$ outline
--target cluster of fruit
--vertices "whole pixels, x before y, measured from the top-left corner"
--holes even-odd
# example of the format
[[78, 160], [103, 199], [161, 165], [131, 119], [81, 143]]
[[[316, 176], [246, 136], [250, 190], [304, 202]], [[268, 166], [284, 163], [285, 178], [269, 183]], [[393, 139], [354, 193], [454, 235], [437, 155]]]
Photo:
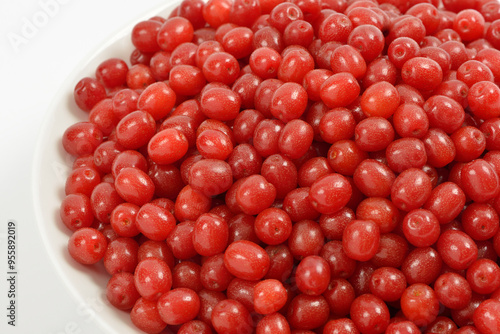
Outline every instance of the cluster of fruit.
[[132, 323], [146, 333], [294, 334], [331, 333], [500, 333], [500, 226], [500, 2], [488, 0], [212, 0], [183, 0], [168, 18], [156, 17], [135, 24], [131, 36], [135, 48], [128, 62], [114, 57], [99, 64], [94, 77], [81, 78], [74, 90], [75, 103], [88, 115], [88, 120], [71, 125], [63, 135], [62, 145], [75, 159], [61, 207], [62, 221], [72, 232], [67, 249], [76, 261], [89, 265], [101, 262], [111, 277], [105, 291], [111, 305], [130, 312]]

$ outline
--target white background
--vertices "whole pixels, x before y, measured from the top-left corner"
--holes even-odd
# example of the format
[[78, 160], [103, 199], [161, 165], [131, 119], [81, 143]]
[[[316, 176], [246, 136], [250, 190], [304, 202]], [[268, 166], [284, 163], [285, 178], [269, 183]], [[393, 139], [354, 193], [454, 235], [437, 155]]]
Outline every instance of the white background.
[[[61, 87], [67, 87], [69, 95], [74, 87], [64, 80], [96, 49], [124, 27], [138, 21], [149, 13], [173, 0], [28, 0], [16, 1], [0, 0], [0, 312], [0, 333], [74, 334], [79, 333], [105, 333], [95, 320], [95, 316], [105, 307], [102, 296], [92, 296], [84, 300], [76, 300], [62, 280], [58, 276], [53, 265], [44, 248], [33, 207], [32, 178], [35, 149], [41, 126], [49, 110], [49, 106]], [[16, 327], [7, 326], [7, 310], [6, 223], [12, 219], [18, 223], [17, 266], [18, 275], [16, 303]]]

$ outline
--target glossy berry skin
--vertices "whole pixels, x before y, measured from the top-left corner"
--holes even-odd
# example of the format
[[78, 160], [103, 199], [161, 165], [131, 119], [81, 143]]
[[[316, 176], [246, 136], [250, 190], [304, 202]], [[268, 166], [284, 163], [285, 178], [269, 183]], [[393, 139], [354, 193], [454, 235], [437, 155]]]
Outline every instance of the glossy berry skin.
[[288, 240], [288, 246], [292, 255], [298, 259], [311, 255], [318, 255], [323, 247], [324, 241], [324, 236], [319, 225], [315, 221], [309, 220], [301, 220], [293, 225], [291, 234]]
[[385, 81], [381, 81], [373, 84], [364, 91], [361, 97], [361, 107], [364, 114], [368, 117], [376, 116], [385, 118], [389, 118], [396, 110], [399, 106], [400, 102], [399, 94], [396, 88], [391, 84]]
[[119, 272], [133, 272], [138, 262], [138, 258], [137, 255], [139, 246], [137, 242], [131, 238], [127, 238], [119, 237], [109, 242], [106, 252], [103, 258], [103, 263], [106, 270], [111, 276]]
[[[402, 219], [401, 211], [388, 199], [380, 197], [370, 197], [360, 201], [356, 209], [356, 217], [361, 220], [372, 220], [378, 225], [381, 233], [387, 233], [393, 231], [400, 223]], [[347, 218], [351, 219], [349, 211], [345, 212], [346, 216], [338, 215], [342, 218]], [[346, 227], [338, 224], [337, 228], [342, 227]], [[345, 222], [347, 223], [351, 220]]]
[[176, 95], [174, 91], [166, 84], [162, 82], [157, 82], [148, 86], [141, 94], [138, 99], [137, 104], [137, 108], [148, 113], [156, 120], [159, 120], [167, 116], [172, 109], [175, 103]]
[[252, 175], [242, 180], [237, 189], [236, 196], [236, 201], [243, 212], [252, 215], [258, 214], [270, 206], [274, 201], [276, 197], [276, 188], [261, 175]]
[[200, 320], [192, 320], [190, 321], [185, 323], [181, 326], [180, 327], [177, 333], [180, 334], [189, 334], [193, 333], [206, 334], [211, 334], [212, 332], [210, 326], [206, 323]]
[[273, 94], [270, 106], [270, 113], [276, 118], [284, 123], [286, 123], [301, 116], [305, 111], [307, 104], [307, 91], [300, 85], [293, 82], [287, 82], [280, 86]]
[[406, 279], [403, 273], [399, 270], [395, 268], [387, 267], [382, 267], [376, 269], [371, 275], [369, 284], [370, 292], [374, 295], [387, 302], [399, 300], [407, 286]]
[[164, 293], [170, 290], [172, 282], [172, 277], [171, 270], [165, 262], [157, 258], [146, 258], [138, 263], [134, 273], [135, 286], [143, 298], [152, 301], [156, 301]]
[[129, 68], [126, 79], [128, 88], [136, 90], [137, 89], [141, 90], [154, 83], [155, 79], [153, 73], [149, 67], [144, 64], [150, 60], [148, 55], [144, 56], [144, 54], [138, 53], [139, 59], [143, 62], [138, 62]]
[[374, 257], [378, 249], [380, 238], [380, 231], [378, 225], [374, 222], [370, 220], [362, 221], [364, 220], [354, 220], [347, 225], [343, 232], [342, 243], [343, 248], [349, 258], [359, 261], [367, 261]]
[[318, 37], [324, 42], [335, 41], [345, 43], [353, 27], [351, 22], [347, 16], [339, 13], [330, 15], [325, 19], [319, 28]]
[[389, 61], [387, 57], [383, 56], [376, 59], [369, 63], [367, 67], [367, 71], [363, 80], [363, 87], [367, 88], [373, 84], [380, 81], [386, 81], [392, 84], [396, 84], [397, 72], [398, 74], [397, 68]]
[[438, 239], [440, 235], [440, 225], [436, 216], [430, 211], [423, 209], [416, 209], [409, 212], [404, 218], [402, 224], [403, 232], [407, 240], [413, 245], [417, 247], [425, 247], [433, 245]]
[[264, 80], [266, 79], [275, 78], [277, 75], [277, 71], [280, 63], [282, 59], [281, 55], [275, 50], [268, 47], [262, 47], [254, 50], [250, 56], [249, 64], [253, 72], [257, 75]]
[[389, 334], [398, 333], [420, 333], [420, 329], [411, 321], [407, 320], [395, 320], [388, 326], [385, 333]]
[[420, 138], [424, 143], [426, 149], [427, 157], [427, 163], [433, 167], [438, 168], [444, 167], [448, 164], [453, 161], [456, 155], [456, 149], [451, 138], [440, 128], [430, 128], [424, 137]]
[[109, 223], [112, 211], [120, 204], [123, 203], [123, 199], [119, 195], [112, 183], [102, 182], [94, 188], [90, 197], [92, 211], [95, 217], [100, 221], [104, 223]]
[[488, 81], [481, 81], [474, 84], [469, 90], [467, 98], [468, 103], [472, 113], [474, 115], [485, 120], [500, 116], [500, 88], [492, 82]]
[[400, 37], [392, 41], [389, 46], [387, 52], [390, 61], [399, 69], [401, 69], [406, 61], [418, 55], [420, 50], [420, 46], [413, 39], [406, 37]]
[[258, 245], [252, 242], [244, 240], [240, 240], [232, 243], [228, 246], [224, 254], [224, 263], [230, 273], [239, 278], [250, 280], [257, 280], [262, 278], [267, 273], [270, 263], [269, 255]]
[[459, 12], [455, 18], [453, 22], [453, 29], [460, 34], [460, 38], [464, 41], [472, 41], [481, 38], [483, 35], [484, 25], [485, 21], [483, 15], [479, 12], [473, 9], [466, 9]]
[[283, 210], [275, 208], [268, 208], [259, 213], [256, 218], [254, 224], [254, 229], [256, 234], [259, 239], [268, 245], [277, 245], [286, 241], [292, 232], [292, 222], [288, 214]]
[[329, 313], [328, 304], [323, 296], [312, 296], [304, 294], [300, 294], [293, 298], [288, 308], [287, 315], [287, 319], [291, 327], [302, 330], [310, 330], [321, 326], [327, 322]]
[[461, 175], [461, 182], [462, 188], [468, 197], [477, 202], [483, 203], [495, 197], [500, 192], [500, 186], [498, 176], [490, 164], [482, 159], [478, 159], [466, 164], [462, 170]]
[[60, 211], [60, 216], [62, 221], [70, 230], [75, 231], [80, 228], [85, 227], [90, 227], [94, 221], [94, 216], [92, 212], [91, 207], [90, 199], [85, 195], [80, 193], [72, 194], [65, 197], [61, 204]]
[[466, 198], [462, 189], [456, 184], [452, 182], [446, 182], [439, 185], [433, 189], [430, 196], [422, 208], [429, 210], [436, 216], [440, 224], [445, 224], [456, 218], [460, 213], [466, 202]]
[[482, 81], [494, 81], [494, 76], [489, 67], [482, 63], [476, 60], [470, 60], [463, 63], [457, 70], [457, 79], [463, 82], [470, 88], [476, 83]]
[[92, 109], [89, 114], [89, 121], [94, 124], [102, 131], [104, 135], [109, 135], [114, 129], [118, 121], [114, 114], [113, 109], [113, 104], [112, 99], [107, 98], [97, 103]]
[[145, 20], [147, 21], [142, 21], [136, 24], [133, 29], [131, 38], [134, 45], [139, 51], [146, 53], [152, 53], [160, 50], [160, 48], [156, 40], [157, 34], [161, 27], [161, 23], [157, 21], [151, 20]]
[[452, 139], [456, 148], [457, 153], [454, 160], [461, 162], [469, 162], [481, 156], [485, 149], [487, 144], [485, 136], [479, 129], [472, 126], [467, 126], [457, 130], [451, 135], [451, 139]]
[[319, 256], [313, 255], [303, 258], [297, 267], [295, 274], [296, 283], [299, 290], [303, 293], [310, 295], [320, 295], [326, 290], [330, 282], [330, 267], [327, 261]]
[[261, 156], [265, 158], [271, 155], [279, 153], [279, 138], [284, 125], [282, 121], [271, 119], [273, 120], [265, 119], [256, 125], [253, 136], [253, 143], [254, 147]]
[[139, 298], [133, 307], [130, 313], [130, 317], [133, 324], [139, 329], [145, 332], [152, 333], [159, 333], [165, 329], [167, 325], [160, 317], [157, 309], [157, 305], [156, 301], [151, 301], [144, 298]]
[[359, 334], [359, 332], [356, 326], [352, 320], [348, 318], [341, 318], [337, 319], [328, 321], [324, 327], [324, 333], [338, 333], [355, 334]]
[[384, 301], [377, 297], [371, 294], [363, 294], [354, 300], [351, 306], [351, 319], [361, 333], [384, 333], [388, 325], [389, 325], [390, 317], [389, 311]]
[[219, 82], [228, 85], [230, 85], [236, 81], [240, 72], [240, 68], [236, 58], [232, 55], [226, 52], [217, 52], [212, 54], [207, 58], [203, 64], [202, 70], [205, 77], [208, 82]]
[[407, 241], [402, 237], [396, 234], [392, 233], [381, 234], [379, 245], [379, 248], [377, 252], [370, 262], [372, 263], [377, 267], [389, 266], [397, 268], [401, 266], [405, 258], [408, 254], [409, 245]]
[[461, 270], [466, 269], [477, 259], [477, 246], [470, 236], [461, 231], [453, 230], [447, 230], [442, 233], [439, 238], [436, 246], [439, 253], [442, 257], [444, 263], [445, 263], [450, 267], [456, 270]]
[[427, 156], [424, 143], [420, 140], [416, 138], [402, 138], [394, 141], [387, 146], [386, 153], [387, 164], [395, 173], [400, 173], [409, 168], [421, 168], [427, 163]]
[[242, 334], [246, 333], [250, 334], [253, 330], [250, 315], [247, 309], [238, 301], [231, 299], [227, 299], [219, 302], [213, 309], [211, 315], [211, 322], [217, 333], [225, 334], [229, 334], [235, 331]]
[[460, 104], [451, 98], [444, 96], [436, 95], [431, 97], [424, 103], [423, 108], [427, 115], [429, 120], [429, 126], [432, 128], [440, 128], [448, 134], [455, 132], [462, 124], [464, 120], [465, 114]]
[[192, 236], [193, 246], [197, 253], [203, 256], [212, 256], [223, 252], [227, 245], [229, 232], [228, 226], [226, 221], [217, 215], [208, 213], [204, 213], [199, 216], [195, 223]]
[[203, 285], [201, 283], [200, 273], [201, 271], [201, 266], [195, 263], [188, 261], [183, 261], [176, 265], [172, 273], [172, 288], [188, 288], [198, 293], [203, 289]]
[[97, 80], [89, 77], [85, 77], [79, 81], [76, 85], [74, 89], [74, 99], [77, 105], [81, 110], [85, 111], [89, 111], [100, 101], [106, 98], [106, 91], [104, 85]]
[[351, 112], [351, 111], [346, 108], [334, 108], [325, 113], [321, 118], [319, 122], [319, 132], [321, 139], [328, 143], [332, 144], [340, 140], [345, 140], [349, 139], [354, 135], [354, 131], [356, 124], [354, 117]]
[[206, 117], [222, 121], [227, 121], [235, 119], [240, 110], [241, 102], [240, 96], [231, 90], [224, 88], [212, 88], [202, 93], [200, 101], [201, 110]]
[[330, 266], [330, 276], [335, 279], [336, 278], [342, 278], [346, 279], [353, 275], [356, 268], [356, 261], [348, 257], [342, 246], [342, 242], [338, 240], [333, 240], [328, 242], [323, 245], [319, 254], [322, 257], [327, 261]]
[[346, 72], [342, 72], [333, 75], [324, 82], [321, 87], [320, 94], [321, 100], [330, 108], [345, 107], [352, 103], [360, 93], [360, 87], [355, 77], [350, 73]]
[[136, 218], [136, 225], [139, 231], [149, 239], [158, 241], [165, 240], [175, 226], [176, 222], [174, 215], [168, 210], [150, 203], [146, 203], [138, 210]]
[[332, 173], [321, 178], [312, 184], [309, 191], [309, 198], [314, 208], [318, 211], [324, 214], [330, 214], [339, 210], [347, 204], [352, 194], [352, 187], [346, 178], [340, 174], [336, 173]]
[[172, 68], [169, 77], [169, 84], [172, 89], [176, 94], [184, 96], [190, 96], [198, 94], [206, 83], [205, 79], [200, 69], [192, 65], [186, 64], [182, 64], [176, 66]]
[[164, 293], [158, 300], [157, 305], [158, 311], [162, 320], [169, 325], [178, 325], [183, 324], [195, 318], [199, 312], [200, 306], [200, 301], [196, 292], [187, 288], [176, 288]]
[[475, 325], [481, 333], [492, 334], [500, 331], [500, 321], [499, 317], [500, 311], [500, 301], [492, 299], [487, 299], [478, 306], [473, 315], [473, 320]]
[[406, 62], [401, 69], [402, 78], [405, 83], [420, 90], [431, 90], [437, 88], [440, 83], [441, 83], [443, 74], [441, 67], [437, 62], [431, 59], [422, 57], [414, 57]]
[[230, 137], [225, 133], [221, 131], [214, 129], [207, 129], [200, 132], [196, 140], [196, 147], [200, 154], [205, 158], [210, 159], [214, 159], [225, 160], [229, 157], [233, 150], [233, 144]]
[[94, 164], [99, 171], [103, 173], [108, 173], [112, 172], [112, 165], [115, 159], [120, 153], [124, 151], [124, 148], [120, 144], [115, 141], [108, 140], [104, 142], [97, 147], [94, 152]]
[[394, 129], [390, 122], [383, 117], [373, 116], [374, 117], [369, 117], [361, 121], [356, 125], [355, 132], [355, 142], [359, 147], [362, 150], [369, 152], [379, 151], [385, 149], [394, 139], [395, 134]]
[[310, 71], [314, 69], [314, 60], [312, 56], [307, 52], [303, 49], [296, 47], [292, 46], [284, 50], [282, 60], [278, 69], [278, 79], [284, 82], [289, 82], [302, 83], [304, 75]]
[[252, 45], [253, 33], [251, 29], [244, 27], [238, 27], [227, 32], [224, 36], [222, 40], [222, 45], [225, 51], [233, 55], [235, 58], [240, 59], [245, 57], [249, 55], [252, 51]]
[[115, 180], [115, 186], [116, 190], [121, 197], [128, 202], [140, 206], [148, 202], [153, 198], [154, 192], [154, 186], [153, 182], [146, 173], [139, 169], [135, 168], [128, 168], [121, 169]]
[[433, 247], [423, 247], [421, 248], [416, 248], [409, 252], [402, 261], [401, 265], [401, 269], [407, 280], [408, 284], [422, 283], [427, 284], [432, 284], [439, 275], [443, 266], [442, 256]]
[[473, 316], [474, 312], [478, 307], [486, 298], [486, 296], [478, 295], [480, 294], [473, 293], [471, 299], [469, 303], [465, 308], [458, 310], [451, 310], [451, 315], [452, 319], [457, 325], [461, 327], [466, 326], [470, 326], [474, 325], [473, 320]]
[[107, 242], [103, 234], [94, 228], [88, 227], [84, 227], [74, 231], [68, 242], [68, 251], [73, 259], [82, 264], [94, 264], [100, 261], [103, 257], [106, 251], [107, 246]]
[[233, 299], [238, 301], [244, 305], [249, 311], [253, 312], [255, 311], [253, 299], [254, 291], [256, 285], [260, 281], [251, 281], [243, 280], [238, 278], [234, 278], [230, 283], [227, 289], [226, 294], [229, 299]]
[[466, 276], [472, 290], [477, 293], [481, 294], [486, 295], [490, 294], [496, 290], [500, 287], [500, 268], [497, 263], [489, 259], [479, 259], [472, 263], [467, 270]]
[[140, 153], [134, 150], [127, 150], [117, 155], [113, 162], [112, 167], [112, 174], [115, 179], [118, 175], [124, 168], [131, 167], [139, 169], [144, 172], [148, 173], [148, 163], [145, 157]]
[[297, 188], [297, 168], [293, 161], [282, 154], [273, 154], [265, 159], [260, 169], [261, 175], [276, 188], [276, 199], [282, 199], [291, 191]]
[[103, 142], [103, 136], [102, 132], [95, 124], [88, 122], [79, 122], [72, 125], [68, 128], [65, 131], [62, 138], [62, 144], [66, 152], [77, 157], [93, 153], [98, 146]]
[[472, 291], [470, 285], [464, 277], [458, 274], [452, 272], [448, 272], [439, 276], [434, 283], [434, 289], [439, 300], [445, 307], [452, 309], [464, 309], [469, 303], [472, 295]]
[[488, 204], [480, 203], [472, 203], [463, 211], [461, 220], [464, 231], [476, 241], [483, 241], [492, 238], [497, 232], [499, 228], [499, 218], [494, 208]]
[[189, 183], [192, 188], [202, 193], [208, 197], [214, 196], [222, 193], [228, 190], [232, 184], [233, 173], [232, 172], [231, 167], [227, 162], [214, 159], [202, 159], [194, 164], [189, 170]]
[[[76, 194], [78, 193], [90, 197], [94, 188], [100, 183], [101, 179], [100, 173], [94, 168], [90, 166], [78, 167], [75, 166], [66, 180], [65, 187], [65, 195]], [[93, 157], [91, 157], [92, 161], [93, 166]]]
[[264, 277], [266, 279], [276, 279], [282, 282], [286, 280], [290, 275], [292, 271], [294, 263], [293, 255], [290, 251], [289, 247], [285, 244], [274, 246], [268, 246], [264, 249], [268, 254], [270, 258], [270, 265], [269, 269], [267, 273]]
[[278, 140], [278, 145], [280, 152], [291, 159], [297, 159], [303, 156], [309, 150], [314, 138], [314, 131], [311, 125], [304, 121], [299, 119], [294, 119], [285, 124]]
[[133, 274], [126, 272], [121, 272], [113, 275], [108, 282], [106, 288], [106, 297], [109, 302], [115, 307], [121, 310], [130, 310], [134, 305], [140, 296], [135, 287], [134, 282], [134, 278]]
[[349, 176], [353, 175], [355, 171], [357, 166], [364, 160], [368, 158], [367, 152], [362, 149], [355, 141], [349, 140], [339, 140], [330, 146], [327, 157], [329, 164], [334, 171], [342, 175]]
[[331, 59], [331, 68], [334, 73], [347, 72], [351, 73], [355, 78], [359, 79], [363, 77], [366, 71], [366, 63], [359, 51], [349, 45], [344, 45], [338, 47], [333, 51]]
[[190, 21], [184, 18], [180, 17], [175, 17], [169, 19], [163, 24], [158, 32], [157, 41], [159, 46], [165, 51], [172, 51], [179, 45], [186, 42], [190, 42], [193, 37], [193, 27]]
[[498, 118], [495, 118], [487, 120], [481, 124], [479, 128], [483, 133], [485, 137], [486, 141], [486, 149], [489, 150], [497, 150], [498, 148], [498, 134], [497, 136], [498, 130], [499, 120]]
[[419, 169], [411, 168], [402, 172], [395, 180], [391, 188], [391, 197], [394, 204], [400, 209], [404, 211], [409, 211], [421, 207], [427, 200], [430, 196], [432, 189], [432, 185], [429, 177], [426, 173]]
[[179, 160], [187, 152], [189, 144], [185, 136], [178, 129], [165, 129], [155, 134], [148, 143], [148, 153], [150, 158], [158, 164], [170, 164]]
[[266, 316], [262, 318], [259, 322], [256, 327], [256, 334], [269, 334], [273, 333], [280, 334], [287, 334], [291, 333], [290, 327], [287, 320], [284, 316], [279, 313], [274, 313]]
[[137, 92], [131, 89], [123, 89], [115, 94], [112, 98], [112, 104], [113, 114], [117, 120], [122, 118], [129, 113], [136, 111], [137, 107], [137, 102], [139, 95]]
[[219, 302], [226, 299], [226, 295], [221, 292], [203, 289], [199, 292], [200, 302], [200, 306], [199, 319], [206, 323], [211, 325], [211, 314], [214, 308], [217, 304]]
[[363, 194], [369, 197], [388, 197], [391, 193], [391, 188], [396, 177], [393, 171], [386, 165], [378, 161], [371, 159], [366, 159], [360, 163], [354, 172], [353, 179], [356, 186]]
[[269, 24], [277, 29], [282, 33], [283, 33], [287, 25], [296, 20], [301, 20], [304, 18], [303, 13], [299, 6], [293, 3], [285, 3], [283, 4], [279, 4], [274, 7], [269, 14]]
[[211, 198], [206, 196], [187, 185], [180, 191], [175, 201], [175, 218], [180, 221], [191, 220], [196, 220], [201, 214], [209, 211], [212, 204]]
[[277, 280], [273, 279], [266, 279], [268, 280], [263, 280], [256, 284], [254, 289], [253, 296], [253, 304], [257, 313], [267, 315], [278, 311], [286, 304], [288, 295], [287, 296], [287, 291], [281, 282]]
[[227, 269], [224, 263], [224, 254], [219, 254], [207, 258], [202, 264], [200, 272], [200, 278], [203, 288], [211, 291], [215, 291], [220, 292], [226, 290], [229, 286], [234, 277]]
[[198, 255], [194, 247], [192, 237], [194, 229], [195, 222], [191, 221], [185, 221], [176, 225], [168, 236], [166, 241], [173, 255], [176, 259], [185, 260]]
[[402, 295], [401, 300], [401, 309], [408, 320], [413, 321], [418, 326], [426, 326], [436, 319], [439, 311], [439, 302], [434, 290], [427, 285], [419, 283], [409, 286]]
[[384, 37], [382, 32], [374, 26], [370, 24], [364, 24], [354, 28], [351, 32], [348, 37], [348, 44], [358, 50], [361, 54], [367, 63], [371, 62], [377, 58], [382, 52], [384, 48]]

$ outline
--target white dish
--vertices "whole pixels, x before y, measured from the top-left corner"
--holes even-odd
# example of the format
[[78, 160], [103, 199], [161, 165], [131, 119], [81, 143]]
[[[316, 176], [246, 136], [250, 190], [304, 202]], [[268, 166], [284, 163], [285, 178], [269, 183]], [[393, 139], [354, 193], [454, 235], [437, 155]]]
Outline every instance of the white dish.
[[[148, 15], [138, 18], [125, 27], [114, 37], [99, 48], [86, 57], [87, 61], [79, 65], [68, 77], [56, 96], [45, 118], [37, 145], [33, 167], [33, 189], [35, 212], [46, 250], [59, 275], [65, 283], [67, 288], [81, 305], [91, 306], [78, 311], [82, 313], [93, 312], [92, 318], [104, 333], [122, 333], [139, 332], [131, 322], [129, 316], [129, 312], [120, 311], [107, 302], [105, 295], [105, 289], [109, 276], [102, 265], [86, 266], [76, 263], [69, 255], [67, 251], [67, 243], [71, 233], [62, 223], [59, 216], [59, 210], [60, 204], [65, 195], [64, 190], [65, 180], [71, 169], [73, 158], [66, 153], [62, 147], [61, 140], [64, 130], [76, 122], [88, 120], [88, 114], [78, 109], [73, 98], [73, 90], [77, 82], [82, 78], [88, 76], [94, 77], [95, 68], [103, 61], [109, 58], [118, 57], [128, 62], [129, 57], [134, 48], [131, 42], [130, 37], [133, 26], [140, 21], [156, 15], [167, 17], [177, 4], [177, 0], [169, 1], [163, 6]], [[67, 291], [61, 287], [60, 292]]]

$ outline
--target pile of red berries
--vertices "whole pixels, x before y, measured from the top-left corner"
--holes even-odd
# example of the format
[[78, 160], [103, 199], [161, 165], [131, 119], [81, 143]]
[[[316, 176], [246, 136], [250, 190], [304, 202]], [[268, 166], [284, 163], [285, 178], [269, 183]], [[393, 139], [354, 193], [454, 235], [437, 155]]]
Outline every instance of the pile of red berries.
[[500, 333], [500, 226], [500, 2], [488, 0], [213, 0], [184, 0], [168, 18], [156, 17], [135, 24], [131, 36], [134, 47], [128, 63], [115, 57], [99, 64], [94, 78], [84, 77], [73, 90], [76, 104], [88, 114], [88, 121], [69, 126], [62, 139], [63, 146], [75, 159], [61, 207], [61, 220], [72, 232], [68, 247], [71, 257], [85, 265], [102, 262], [110, 277], [105, 293], [110, 303], [118, 309], [129, 311], [132, 323], [146, 333], [295, 334], [330, 333]]

